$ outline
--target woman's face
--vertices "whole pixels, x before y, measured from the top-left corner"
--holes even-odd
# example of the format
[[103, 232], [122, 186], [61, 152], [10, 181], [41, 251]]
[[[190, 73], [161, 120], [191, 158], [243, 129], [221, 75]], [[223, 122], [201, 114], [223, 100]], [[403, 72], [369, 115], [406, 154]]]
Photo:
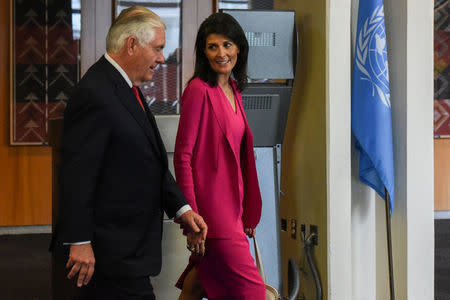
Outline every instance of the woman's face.
[[237, 61], [239, 50], [238, 46], [227, 37], [219, 34], [211, 34], [206, 38], [205, 54], [207, 58], [212, 69], [218, 74], [225, 75], [229, 76]]

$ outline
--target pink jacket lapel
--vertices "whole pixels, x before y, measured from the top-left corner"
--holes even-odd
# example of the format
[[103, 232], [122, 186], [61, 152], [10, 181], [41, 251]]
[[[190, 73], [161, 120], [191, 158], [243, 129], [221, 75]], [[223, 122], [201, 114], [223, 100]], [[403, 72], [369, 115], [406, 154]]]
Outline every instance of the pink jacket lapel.
[[208, 90], [208, 97], [221, 130], [225, 136], [228, 143], [227, 143], [234, 156], [236, 163], [238, 163], [237, 158], [237, 153], [234, 152], [232, 145], [232, 137], [226, 116], [226, 109], [230, 109], [225, 106], [229, 104], [222, 100], [223, 96], [219, 86], [214, 87], [210, 87]]

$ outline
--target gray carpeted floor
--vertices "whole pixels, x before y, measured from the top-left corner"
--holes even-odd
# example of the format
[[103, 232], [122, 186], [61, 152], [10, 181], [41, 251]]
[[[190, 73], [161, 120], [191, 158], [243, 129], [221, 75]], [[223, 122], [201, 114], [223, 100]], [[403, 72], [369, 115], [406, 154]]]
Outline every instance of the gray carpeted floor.
[[450, 219], [442, 219], [440, 220], [435, 220], [435, 300], [450, 300]]
[[50, 239], [50, 234], [33, 234], [29, 235], [6, 235], [0, 236], [0, 299], [5, 300], [51, 300], [51, 256], [48, 250]]
[[[6, 235], [0, 236], [0, 299], [5, 300], [51, 300], [51, 256], [48, 250], [50, 239], [50, 234], [35, 234], [31, 235]], [[435, 300], [450, 300], [450, 220], [435, 220]]]

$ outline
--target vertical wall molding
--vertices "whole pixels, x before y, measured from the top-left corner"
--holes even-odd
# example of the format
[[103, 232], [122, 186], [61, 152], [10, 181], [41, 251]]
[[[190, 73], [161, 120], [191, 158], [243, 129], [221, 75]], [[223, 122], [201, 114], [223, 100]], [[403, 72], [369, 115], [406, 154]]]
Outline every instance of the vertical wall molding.
[[195, 63], [195, 55], [194, 51], [197, 32], [200, 25], [213, 11], [214, 6], [212, 0], [184, 0], [182, 3], [182, 91], [183, 91], [188, 81], [193, 75]]
[[112, 0], [98, 0], [94, 1], [86, 0], [81, 0], [81, 41], [82, 39], [81, 48], [81, 77], [88, 70], [90, 66], [98, 60], [106, 51], [106, 36], [112, 20]]
[[327, 70], [326, 74], [327, 80], [326, 112], [327, 142], [327, 221], [328, 239], [327, 243], [328, 249], [328, 299], [352, 299], [352, 244], [351, 215], [352, 211], [351, 200], [351, 107], [351, 26], [351, 0], [333, 1], [329, 0], [327, 6]]

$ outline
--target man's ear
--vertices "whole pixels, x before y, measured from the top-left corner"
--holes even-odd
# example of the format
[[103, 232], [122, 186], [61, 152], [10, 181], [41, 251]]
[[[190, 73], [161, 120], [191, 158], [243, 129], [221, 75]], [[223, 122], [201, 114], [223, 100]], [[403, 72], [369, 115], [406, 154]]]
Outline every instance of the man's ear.
[[131, 36], [127, 37], [126, 40], [125, 47], [126, 45], [126, 50], [129, 55], [134, 55], [138, 41], [136, 37], [137, 36]]

